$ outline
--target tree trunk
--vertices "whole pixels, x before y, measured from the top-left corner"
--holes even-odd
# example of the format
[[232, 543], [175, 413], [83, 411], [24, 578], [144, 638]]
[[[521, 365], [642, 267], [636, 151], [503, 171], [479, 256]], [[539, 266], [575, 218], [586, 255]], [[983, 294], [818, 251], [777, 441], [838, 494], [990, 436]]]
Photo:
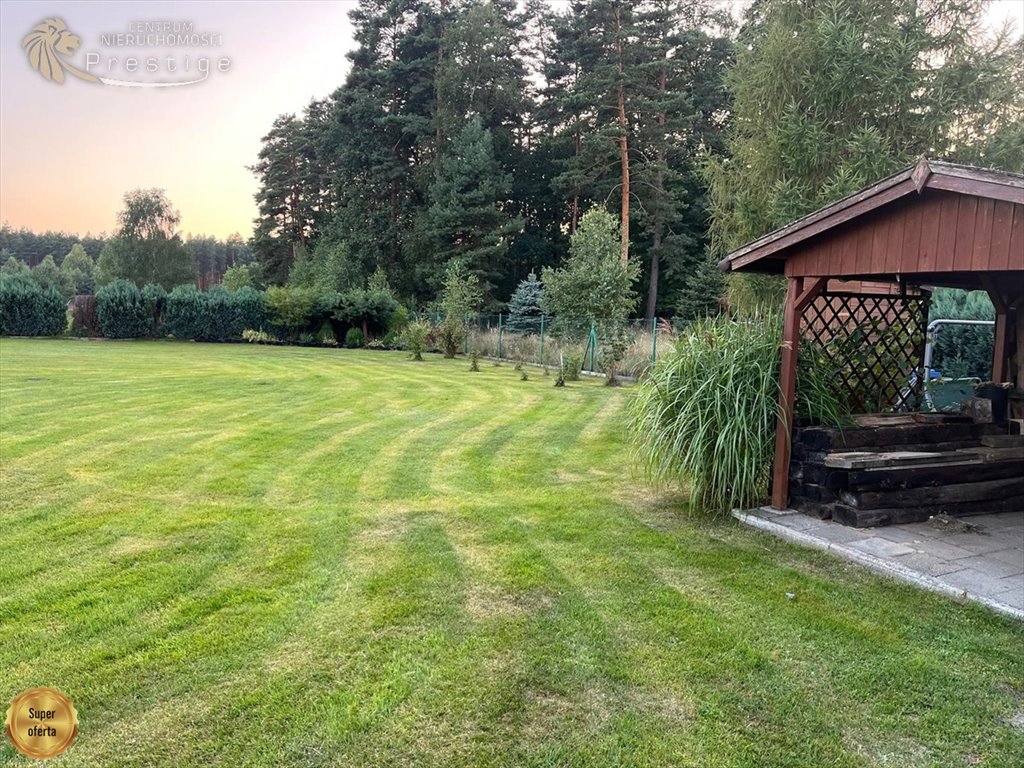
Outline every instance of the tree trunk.
[[440, 0], [440, 10], [441, 18], [439, 28], [438, 47], [434, 80], [435, 84], [435, 118], [436, 122], [435, 145], [435, 156], [438, 160], [441, 154], [442, 136], [441, 124], [443, 108], [440, 86], [440, 74], [443, 58], [444, 15], [447, 9], [447, 0]]
[[[579, 218], [579, 184], [578, 180], [574, 180], [573, 185], [573, 196], [571, 206], [571, 212], [570, 235], [575, 234], [578, 226]], [[575, 135], [575, 150], [576, 158], [578, 159], [581, 147], [581, 136], [578, 129]]]
[[624, 75], [621, 20], [621, 7], [617, 4], [614, 9], [614, 14], [616, 29], [617, 79], [617, 96], [618, 122], [620, 130], [620, 135], [618, 139], [621, 171], [621, 260], [624, 264], [628, 262], [629, 254], [630, 179], [626, 113], [625, 112], [623, 79]]
[[[659, 208], [654, 218], [654, 228], [651, 256], [650, 279], [647, 303], [646, 318], [651, 321], [655, 316], [658, 293], [661, 254], [664, 225], [663, 209]], [[665, 153], [663, 141], [666, 116], [664, 111], [658, 112], [659, 142], [656, 154], [656, 167], [655, 182], [656, 194], [663, 198], [664, 188], [664, 173]], [[667, 83], [667, 69], [663, 66], [659, 74], [659, 94], [664, 95]]]

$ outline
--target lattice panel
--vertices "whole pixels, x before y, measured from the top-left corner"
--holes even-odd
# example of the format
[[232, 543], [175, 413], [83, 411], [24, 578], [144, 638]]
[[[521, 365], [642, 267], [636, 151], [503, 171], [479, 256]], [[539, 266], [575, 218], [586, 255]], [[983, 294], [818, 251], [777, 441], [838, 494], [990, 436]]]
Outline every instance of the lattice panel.
[[928, 314], [928, 295], [833, 293], [825, 292], [805, 309], [802, 316], [802, 334], [805, 344], [816, 344], [838, 371], [840, 389], [848, 394], [853, 412], [886, 412], [896, 410], [914, 410], [920, 407], [923, 385], [920, 375], [924, 349]]

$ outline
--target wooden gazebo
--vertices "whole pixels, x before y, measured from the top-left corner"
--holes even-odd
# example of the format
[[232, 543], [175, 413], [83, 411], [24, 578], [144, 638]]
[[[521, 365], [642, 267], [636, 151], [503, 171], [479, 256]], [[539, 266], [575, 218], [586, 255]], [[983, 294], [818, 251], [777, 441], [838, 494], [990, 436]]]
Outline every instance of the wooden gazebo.
[[[785, 275], [787, 282], [779, 410], [772, 481], [772, 507], [783, 510], [788, 505], [791, 437], [797, 382], [797, 359], [801, 337], [813, 323], [835, 322], [840, 309], [847, 321], [872, 313], [894, 314], [907, 310], [926, 312], [928, 287], [939, 286], [986, 290], [996, 309], [995, 342], [992, 379], [997, 382], [1011, 381], [1024, 389], [1024, 181], [1022, 175], [921, 159], [917, 164], [746, 245], [730, 254], [721, 264], [723, 271], [756, 272]], [[839, 307], [832, 316], [822, 310], [823, 306]]]

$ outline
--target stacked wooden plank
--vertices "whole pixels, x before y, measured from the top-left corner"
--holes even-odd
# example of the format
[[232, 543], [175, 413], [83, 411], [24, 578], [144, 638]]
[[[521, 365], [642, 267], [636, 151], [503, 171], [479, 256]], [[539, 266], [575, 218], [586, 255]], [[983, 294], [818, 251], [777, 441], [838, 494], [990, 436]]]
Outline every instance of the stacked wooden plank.
[[1008, 434], [1007, 424], [978, 424], [960, 416], [900, 416], [861, 417], [857, 426], [840, 430], [820, 426], [795, 429], [790, 474], [790, 505], [795, 509], [857, 527], [863, 527], [921, 521], [940, 513], [957, 516], [1005, 511], [1024, 511], [1024, 436]]

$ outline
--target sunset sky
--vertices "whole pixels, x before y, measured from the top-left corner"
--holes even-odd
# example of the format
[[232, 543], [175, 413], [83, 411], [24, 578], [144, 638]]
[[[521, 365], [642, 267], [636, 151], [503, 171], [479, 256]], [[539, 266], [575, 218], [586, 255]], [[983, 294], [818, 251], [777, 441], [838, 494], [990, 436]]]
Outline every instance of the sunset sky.
[[[0, 2], [0, 219], [12, 226], [95, 234], [112, 230], [123, 192], [138, 187], [162, 187], [181, 212], [183, 231], [224, 237], [236, 231], [248, 238], [255, 213], [255, 179], [246, 167], [255, 161], [262, 137], [278, 114], [299, 111], [313, 98], [326, 96], [343, 82], [348, 65], [345, 54], [352, 46], [352, 28], [347, 16], [354, 3], [322, 0], [279, 2], [12, 2]], [[219, 34], [221, 45], [205, 49], [159, 49], [160, 59], [171, 53], [181, 62], [186, 54], [231, 59], [228, 73], [213, 72], [201, 83], [175, 88], [129, 88], [86, 82], [69, 76], [63, 84], [47, 81], [31, 67], [20, 42], [39, 21], [59, 16], [81, 40], [80, 49], [64, 58], [84, 70], [87, 51], [97, 52], [105, 66], [109, 57], [150, 56], [153, 49], [106, 47], [100, 35], [129, 32], [130, 23], [169, 20], [192, 22], [196, 32]], [[1001, 0], [989, 10], [993, 25], [1010, 15], [1024, 25], [1024, 1]], [[131, 76], [122, 70], [93, 73], [120, 79], [176, 79], [182, 75], [164, 72]]]

